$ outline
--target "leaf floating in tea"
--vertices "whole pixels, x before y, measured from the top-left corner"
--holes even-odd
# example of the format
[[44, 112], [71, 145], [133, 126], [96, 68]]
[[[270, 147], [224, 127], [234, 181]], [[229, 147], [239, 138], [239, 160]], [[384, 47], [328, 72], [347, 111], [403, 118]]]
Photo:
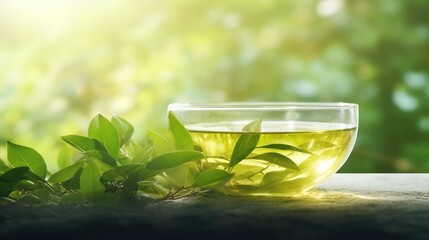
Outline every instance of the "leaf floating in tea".
[[267, 152], [269, 153], [265, 153], [255, 156], [253, 156], [252, 159], [257, 159], [264, 160], [282, 167], [287, 168], [293, 169], [299, 171], [300, 171], [299, 167], [289, 158], [281, 154], [273, 152]]
[[259, 146], [256, 148], [267, 148], [281, 150], [287, 150], [292, 151], [305, 153], [312, 154], [311, 152], [306, 150], [302, 148], [301, 148], [286, 144], [267, 144], [269, 145]]
[[258, 134], [261, 130], [262, 119], [258, 119], [256, 120], [255, 120], [244, 126], [242, 130], [248, 132], [258, 132]]
[[247, 157], [256, 147], [259, 141], [261, 128], [262, 119], [258, 119], [254, 121], [253, 121], [245, 126], [242, 130], [250, 133], [243, 134], [240, 136], [235, 145], [233, 151], [229, 165], [229, 169], [233, 167]]
[[173, 113], [169, 112], [168, 116], [169, 122], [169, 129], [175, 141], [177, 148], [181, 150], [193, 150], [194, 148], [194, 144], [191, 136], [189, 132], [184, 126], [176, 117]]

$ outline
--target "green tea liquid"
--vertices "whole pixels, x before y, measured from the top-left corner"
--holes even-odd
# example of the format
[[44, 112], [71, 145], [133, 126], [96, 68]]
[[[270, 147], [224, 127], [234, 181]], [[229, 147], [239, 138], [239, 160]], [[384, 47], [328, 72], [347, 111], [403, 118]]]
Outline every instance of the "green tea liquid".
[[[288, 144], [311, 152], [312, 154], [295, 151], [257, 148], [248, 156], [270, 152], [280, 153], [289, 158], [298, 165], [300, 170], [288, 169], [264, 160], [254, 159], [244, 159], [230, 171], [236, 175], [220, 190], [227, 194], [238, 195], [294, 195], [304, 192], [325, 180], [340, 168], [349, 155], [356, 138], [356, 128], [343, 124], [304, 122], [277, 122], [263, 121], [258, 146], [273, 144]], [[203, 152], [210, 156], [220, 156], [230, 160], [235, 145], [239, 137], [243, 134], [253, 134], [240, 131], [245, 124], [238, 122], [221, 122], [193, 125], [187, 126], [191, 133], [193, 140], [202, 147]], [[202, 162], [204, 168], [213, 168], [226, 169], [229, 161], [221, 158], [210, 158]]]

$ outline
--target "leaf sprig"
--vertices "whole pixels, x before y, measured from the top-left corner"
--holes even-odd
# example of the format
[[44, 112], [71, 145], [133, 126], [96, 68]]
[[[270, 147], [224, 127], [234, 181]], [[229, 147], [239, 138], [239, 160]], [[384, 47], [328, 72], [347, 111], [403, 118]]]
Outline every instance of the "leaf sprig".
[[[7, 142], [7, 151], [8, 163], [0, 159], [0, 198], [3, 202], [29, 204], [51, 203], [74, 204], [98, 204], [109, 205], [124, 201], [149, 200], [153, 201], [179, 198], [202, 193], [207, 194], [208, 189], [217, 196], [220, 194], [219, 190], [234, 178], [234, 168], [245, 159], [261, 160], [283, 167], [299, 171], [299, 167], [288, 157], [276, 152], [268, 152], [256, 155], [251, 153], [256, 149], [268, 149], [287, 150], [312, 154], [304, 149], [284, 144], [274, 144], [258, 146], [260, 135], [262, 120], [258, 119], [247, 124], [235, 145], [227, 169], [211, 168], [203, 165], [202, 162], [210, 158], [218, 158], [213, 156], [208, 156], [193, 141], [191, 134], [173, 113], [168, 113], [170, 137], [166, 137], [152, 131], [147, 131], [147, 138], [143, 144], [138, 144], [132, 137], [134, 130], [133, 126], [124, 119], [114, 115], [110, 120], [101, 115], [95, 116], [89, 124], [88, 136], [72, 135], [61, 136], [62, 140], [78, 152], [73, 154], [67, 146], [60, 150], [57, 161], [60, 170], [52, 174], [48, 173], [46, 163], [42, 156], [35, 150], [29, 147]], [[251, 176], [248, 172], [236, 178]], [[255, 174], [264, 170], [256, 169]]]

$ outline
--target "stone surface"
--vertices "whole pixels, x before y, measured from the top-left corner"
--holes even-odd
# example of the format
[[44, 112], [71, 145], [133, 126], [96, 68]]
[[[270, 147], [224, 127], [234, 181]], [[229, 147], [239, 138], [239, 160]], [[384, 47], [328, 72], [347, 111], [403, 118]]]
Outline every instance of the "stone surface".
[[323, 185], [301, 196], [284, 198], [252, 197], [233, 197], [215, 200], [198, 197], [152, 204], [124, 206], [113, 208], [76, 207], [58, 206], [23, 207], [9, 207], [0, 209], [0, 239], [22, 239], [30, 237], [34, 239], [96, 239], [129, 238], [140, 239], [144, 238], [165, 239], [323, 239], [429, 239], [429, 174], [336, 174]]

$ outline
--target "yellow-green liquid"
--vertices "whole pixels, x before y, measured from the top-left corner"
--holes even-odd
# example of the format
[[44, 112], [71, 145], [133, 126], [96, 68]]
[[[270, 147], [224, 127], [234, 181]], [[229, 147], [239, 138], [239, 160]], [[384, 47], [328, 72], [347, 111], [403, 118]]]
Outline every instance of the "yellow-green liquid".
[[[263, 160], [255, 159], [245, 159], [231, 169], [235, 176], [220, 190], [227, 194], [238, 195], [294, 195], [299, 194], [321, 183], [338, 170], [349, 155], [356, 139], [356, 128], [343, 124], [318, 123], [310, 122], [276, 122], [263, 122], [258, 146], [273, 144], [288, 144], [310, 152], [312, 154], [296, 151], [257, 148], [248, 156], [270, 152], [276, 152], [288, 157], [298, 166], [300, 170], [288, 169]], [[220, 123], [210, 123], [187, 126], [191, 133], [193, 140], [202, 147], [203, 152], [210, 156], [220, 156], [230, 160], [235, 145], [239, 137], [243, 134], [253, 134], [240, 131], [244, 123], [236, 122], [222, 122]], [[202, 162], [204, 168], [210, 168], [227, 169], [229, 161], [221, 158], [210, 158]]]

